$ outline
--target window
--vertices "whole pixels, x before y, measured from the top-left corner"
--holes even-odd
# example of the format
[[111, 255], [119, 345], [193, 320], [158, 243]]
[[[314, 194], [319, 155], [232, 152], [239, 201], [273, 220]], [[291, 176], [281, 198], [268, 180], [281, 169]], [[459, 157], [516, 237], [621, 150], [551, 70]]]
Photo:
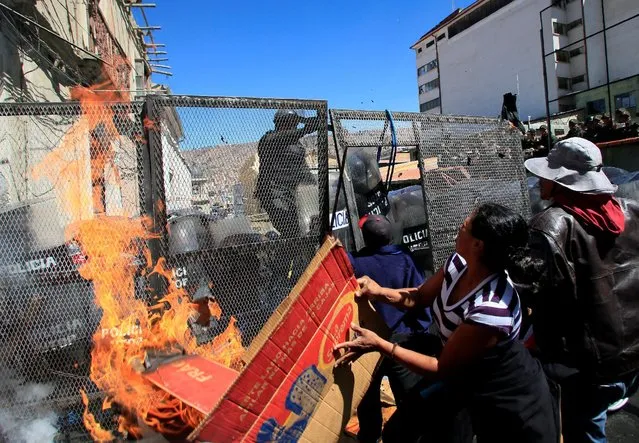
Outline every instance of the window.
[[552, 6], [557, 7], [559, 7], [565, 9], [567, 4], [571, 3], [576, 0], [553, 0], [552, 2]]
[[438, 87], [439, 85], [439, 79], [437, 78], [429, 82], [419, 86], [419, 93], [421, 94], [432, 90]]
[[560, 89], [571, 90], [572, 85], [571, 84], [571, 80], [570, 78], [562, 77], [557, 77], [558, 84], [558, 88]]
[[446, 38], [446, 33], [443, 34], [437, 37], [437, 41], [441, 41], [442, 39]]
[[621, 94], [615, 96], [615, 109], [624, 108], [636, 108], [636, 98], [634, 93], [627, 93]]
[[418, 54], [422, 52], [422, 48], [420, 48], [422, 47], [418, 48], [417, 52]]
[[439, 78], [437, 78], [425, 84], [426, 91], [429, 91], [439, 87]]
[[558, 107], [559, 112], [566, 112], [575, 110], [575, 106], [574, 105], [566, 104], [559, 104]]
[[554, 34], [563, 35], [567, 35], [567, 25], [559, 22], [553, 22], [553, 32]]
[[426, 44], [426, 48], [428, 48], [434, 45], [435, 41], [436, 40], [432, 40], [430, 41]]
[[570, 55], [568, 51], [562, 50], [557, 50], [555, 54], [556, 54], [556, 61], [559, 62], [566, 62], [566, 63], [570, 62]]
[[196, 184], [192, 186], [192, 193], [195, 195], [199, 195], [201, 192], [201, 186], [198, 184]]
[[563, 129], [554, 129], [554, 131], [553, 131], [555, 136], [563, 136], [565, 134], [565, 130]]
[[418, 76], [420, 76], [436, 68], [437, 68], [438, 64], [436, 59], [420, 67], [417, 72]]
[[583, 25], [583, 21], [581, 18], [571, 22], [567, 25], [566, 26], [567, 31], [569, 31], [573, 29]]
[[496, 12], [503, 7], [513, 2], [515, 0], [490, 0], [472, 10], [453, 23], [448, 28], [448, 38], [451, 38], [467, 29]]
[[145, 73], [144, 60], [140, 59], [135, 59], [135, 72], [136, 92], [139, 93], [143, 92], [145, 88]]
[[605, 99], [598, 99], [600, 100], [596, 100], [587, 102], [586, 106], [587, 112], [588, 115], [604, 113], [605, 112], [606, 104]]
[[439, 97], [435, 99], [421, 104], [420, 105], [420, 112], [424, 112], [438, 107], [440, 106], [440, 99]]
[[582, 46], [572, 50], [571, 49], [569, 53], [570, 57], [575, 57], [579, 55], [584, 53], [584, 46]]
[[585, 75], [578, 75], [580, 76], [576, 76], [571, 79], [572, 85], [574, 85], [580, 83], [585, 82]]

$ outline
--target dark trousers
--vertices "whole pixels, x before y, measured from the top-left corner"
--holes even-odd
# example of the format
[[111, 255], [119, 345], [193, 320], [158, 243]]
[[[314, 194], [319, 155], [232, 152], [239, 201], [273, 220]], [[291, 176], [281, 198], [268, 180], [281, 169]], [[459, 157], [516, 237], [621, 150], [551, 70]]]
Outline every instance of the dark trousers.
[[557, 403], [540, 365], [519, 342], [507, 342], [488, 350], [483, 357], [458, 374], [443, 382], [429, 383], [425, 380], [416, 386], [384, 428], [383, 442], [441, 442], [470, 443], [475, 434], [479, 443], [558, 443], [559, 417]]
[[471, 418], [467, 409], [461, 405], [456, 394], [452, 392], [441, 382], [431, 383], [423, 379], [406, 397], [403, 404], [389, 420], [384, 428], [382, 439], [384, 443], [408, 443], [412, 442], [435, 443], [471, 443], [473, 439], [473, 431]]
[[[380, 393], [380, 387], [383, 377], [387, 376], [399, 410], [410, 392], [424, 377], [385, 357], [374, 375], [369, 388], [359, 405], [357, 411], [360, 429], [357, 437], [360, 442], [375, 442], [382, 436], [382, 415]], [[389, 340], [407, 349], [426, 354], [434, 355], [442, 345], [438, 337], [425, 333], [417, 334], [393, 334]]]
[[282, 238], [293, 238], [301, 236], [299, 224], [299, 216], [297, 204], [297, 185], [293, 184], [285, 184], [270, 180], [267, 185], [261, 184], [258, 188], [259, 192], [256, 192], [256, 197], [259, 199], [261, 207], [266, 211], [273, 226], [279, 233]]

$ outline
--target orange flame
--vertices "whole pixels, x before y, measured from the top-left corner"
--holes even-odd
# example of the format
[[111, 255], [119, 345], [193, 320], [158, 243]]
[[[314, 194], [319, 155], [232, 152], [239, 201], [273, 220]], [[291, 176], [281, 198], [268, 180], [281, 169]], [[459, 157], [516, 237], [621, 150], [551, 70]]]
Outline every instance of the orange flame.
[[[135, 280], [138, 267], [135, 263], [136, 258], [145, 257], [147, 266], [146, 275], [156, 274], [171, 282], [171, 273], [163, 258], [153, 265], [146, 241], [154, 238], [149, 229], [151, 222], [147, 219], [108, 215], [104, 197], [104, 171], [108, 166], [114, 171], [117, 184], [120, 178], [114, 161], [113, 143], [120, 136], [114, 123], [114, 110], [108, 103], [120, 97], [86, 88], [75, 88], [72, 95], [79, 99], [84, 112], [76, 124], [69, 129], [58, 147], [48, 154], [32, 171], [35, 177], [48, 179], [56, 185], [59, 200], [71, 219], [66, 230], [67, 238], [76, 240], [87, 258], [78, 271], [84, 278], [93, 282], [95, 302], [102, 310], [100, 325], [94, 333], [90, 377], [107, 396], [102, 406], [106, 410], [115, 402], [131, 413], [119, 416], [119, 432], [140, 436], [139, 421], [168, 436], [181, 436], [193, 429], [203, 418], [199, 412], [150, 384], [142, 376], [147, 351], [184, 352], [203, 355], [226, 366], [237, 366], [244, 351], [239, 330], [233, 317], [225, 331], [208, 344], [199, 346], [188, 325], [190, 319], [198, 315], [197, 306], [189, 301], [189, 294], [171, 283], [168, 291], [155, 307], [149, 307], [145, 301], [136, 297]], [[115, 437], [99, 423], [89, 411], [87, 394], [81, 391], [84, 407], [83, 422], [96, 441], [112, 441]], [[212, 302], [208, 304], [211, 317], [221, 318], [220, 306]], [[158, 129], [155, 122], [144, 120], [147, 128]]]
[[92, 437], [94, 441], [101, 442], [109, 442], [114, 440], [114, 436], [107, 430], [103, 429], [99, 423], [95, 419], [92, 413], [90, 413], [88, 409], [89, 401], [88, 397], [85, 391], [82, 388], [80, 391], [83, 403], [85, 407], [83, 415], [83, 421], [87, 430], [89, 430]]
[[151, 119], [147, 116], [145, 116], [143, 120], [143, 127], [148, 130], [151, 130], [156, 131], [159, 129], [157, 123]]

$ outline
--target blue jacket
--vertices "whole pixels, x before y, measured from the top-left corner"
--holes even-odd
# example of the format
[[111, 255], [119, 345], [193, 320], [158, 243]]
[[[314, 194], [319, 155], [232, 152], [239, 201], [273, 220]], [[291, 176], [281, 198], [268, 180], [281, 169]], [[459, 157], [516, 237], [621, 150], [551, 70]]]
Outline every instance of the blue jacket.
[[[357, 278], [367, 275], [382, 286], [397, 289], [421, 286], [424, 280], [423, 276], [417, 269], [411, 256], [399, 246], [389, 245], [374, 251], [364, 249], [357, 255], [348, 254]], [[403, 311], [393, 306], [384, 303], [374, 302], [375, 307], [385, 322], [393, 333], [411, 333], [426, 332], [432, 321], [429, 309], [416, 309], [409, 311]]]

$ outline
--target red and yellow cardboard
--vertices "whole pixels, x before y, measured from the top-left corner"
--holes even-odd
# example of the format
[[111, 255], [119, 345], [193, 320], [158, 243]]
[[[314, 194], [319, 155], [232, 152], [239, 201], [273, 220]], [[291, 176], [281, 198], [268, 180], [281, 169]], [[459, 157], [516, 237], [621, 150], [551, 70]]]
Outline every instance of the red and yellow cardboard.
[[[254, 442], [289, 441], [329, 442], [338, 440], [344, 427], [367, 389], [380, 357], [378, 353], [365, 354], [351, 365], [335, 368], [334, 344], [351, 339], [350, 326], [353, 321], [384, 335], [386, 327], [367, 302], [355, 302], [354, 295], [357, 285], [347, 255], [337, 240], [328, 238], [287, 298], [281, 304], [252, 343], [245, 357], [246, 367], [238, 373], [211, 362], [204, 363], [191, 360], [187, 369], [173, 361], [173, 372], [182, 368], [182, 379], [193, 378], [182, 386], [174, 380], [167, 390], [205, 413], [206, 417], [188, 439], [206, 442]], [[212, 379], [220, 383], [216, 387], [208, 386]], [[203, 397], [205, 392], [211, 396], [208, 400]]]
[[337, 441], [367, 389], [380, 357], [378, 353], [366, 354], [350, 365], [335, 369], [334, 344], [351, 339], [350, 325], [354, 322], [382, 334], [386, 333], [384, 324], [367, 302], [355, 302], [354, 293], [358, 286], [346, 254], [338, 240], [328, 238], [289, 295], [281, 304], [248, 349], [244, 358], [246, 365], [242, 371], [238, 372], [197, 356], [184, 357], [161, 366], [146, 377], [152, 382], [207, 415], [200, 425], [190, 436], [189, 440], [215, 443], [291, 441], [326, 442]]

